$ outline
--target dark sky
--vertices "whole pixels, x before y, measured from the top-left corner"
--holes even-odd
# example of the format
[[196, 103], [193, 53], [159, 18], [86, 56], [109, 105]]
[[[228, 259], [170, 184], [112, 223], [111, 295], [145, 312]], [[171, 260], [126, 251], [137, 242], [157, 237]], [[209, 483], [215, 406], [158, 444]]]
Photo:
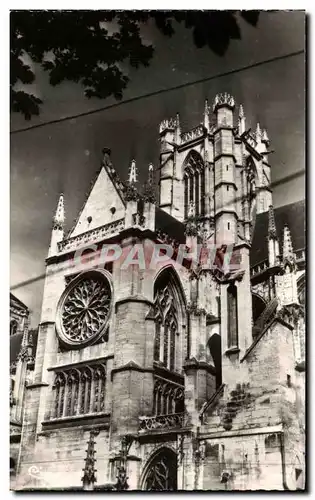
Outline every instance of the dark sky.
[[[85, 194], [100, 165], [102, 147], [106, 146], [112, 148], [112, 161], [122, 178], [126, 178], [130, 161], [134, 157], [142, 175], [151, 161], [157, 166], [158, 158], [158, 127], [161, 120], [179, 112], [183, 131], [201, 123], [205, 97], [212, 103], [216, 93], [229, 92], [234, 96], [237, 105], [243, 104], [248, 126], [255, 128], [257, 121], [267, 130], [274, 153], [270, 157], [273, 182], [304, 168], [304, 124], [305, 120], [304, 89], [305, 85], [304, 54], [294, 57], [177, 90], [150, 97], [91, 115], [11, 135], [11, 286], [42, 274], [50, 240], [51, 224], [59, 193], [63, 190], [65, 197], [67, 224], [70, 228], [85, 199]], [[150, 68], [129, 71], [131, 82], [124, 96], [125, 99], [205, 78], [249, 64], [304, 49], [305, 17], [303, 12], [280, 12], [261, 12], [258, 28], [254, 28], [241, 21], [242, 41], [232, 41], [225, 57], [218, 57], [207, 48], [195, 49], [190, 31], [180, 28], [172, 39], [165, 38], [152, 27], [144, 29], [144, 37], [155, 45], [156, 52]], [[13, 114], [11, 118], [11, 130], [98, 108], [114, 102], [110, 99], [104, 101], [84, 99], [82, 88], [69, 82], [54, 88], [50, 87], [46, 75], [37, 71], [35, 91], [45, 102], [40, 116], [27, 123], [21, 115]], [[11, 290], [33, 311], [32, 326], [39, 322], [43, 285], [43, 278], [29, 285]], [[274, 188], [273, 202], [278, 206], [304, 198], [304, 176]]]

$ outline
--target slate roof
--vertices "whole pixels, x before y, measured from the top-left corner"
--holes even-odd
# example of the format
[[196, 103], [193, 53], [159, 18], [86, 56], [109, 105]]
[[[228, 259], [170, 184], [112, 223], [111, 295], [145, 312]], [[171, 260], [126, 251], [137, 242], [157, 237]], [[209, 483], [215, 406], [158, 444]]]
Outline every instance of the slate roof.
[[[294, 251], [300, 250], [305, 248], [305, 200], [286, 205], [274, 209], [276, 229], [280, 248], [280, 253], [282, 253], [283, 233], [284, 226], [287, 224], [291, 233], [293, 247]], [[257, 215], [256, 220], [250, 255], [250, 264], [253, 266], [267, 259], [268, 259], [268, 245], [267, 241], [268, 233], [268, 212], [265, 212]]]

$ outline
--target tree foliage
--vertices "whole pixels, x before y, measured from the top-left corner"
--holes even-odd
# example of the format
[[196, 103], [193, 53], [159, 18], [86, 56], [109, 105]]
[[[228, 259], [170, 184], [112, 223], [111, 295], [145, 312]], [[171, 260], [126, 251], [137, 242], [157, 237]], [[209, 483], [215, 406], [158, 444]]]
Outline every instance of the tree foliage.
[[[153, 21], [160, 32], [169, 37], [175, 33], [177, 23], [182, 23], [191, 30], [194, 44], [199, 48], [207, 46], [218, 55], [224, 55], [231, 39], [241, 39], [237, 11], [58, 11], [15, 11], [11, 12], [10, 34], [11, 40], [10, 76], [11, 110], [22, 113], [28, 120], [33, 115], [39, 115], [41, 100], [26, 90], [21, 84], [30, 84], [34, 82], [35, 74], [22, 56], [26, 53], [48, 73], [51, 85], [55, 86], [66, 80], [82, 84], [86, 97], [106, 98], [113, 95], [117, 100], [121, 99], [129, 80], [121, 68], [121, 63], [128, 63], [132, 67], [148, 66], [154, 54], [153, 46], [144, 42], [140, 31], [141, 25]], [[251, 25], [256, 26], [260, 14], [256, 11], [241, 11], [240, 15]], [[114, 25], [114, 30], [108, 31]]]

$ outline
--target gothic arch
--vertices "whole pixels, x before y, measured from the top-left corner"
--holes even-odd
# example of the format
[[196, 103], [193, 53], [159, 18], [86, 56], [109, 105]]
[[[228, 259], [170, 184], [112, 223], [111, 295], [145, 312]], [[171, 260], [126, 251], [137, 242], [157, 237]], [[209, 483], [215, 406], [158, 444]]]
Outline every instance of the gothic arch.
[[178, 275], [172, 266], [168, 265], [161, 269], [157, 275], [154, 284], [154, 308], [155, 330], [154, 353], [154, 360], [159, 362], [172, 371], [180, 371], [183, 364], [184, 358], [187, 354], [188, 342], [187, 332], [186, 303], [184, 291]]
[[177, 491], [177, 455], [175, 451], [169, 447], [163, 446], [154, 451], [143, 470], [141, 484], [141, 489], [145, 491]]
[[183, 163], [184, 198], [184, 212], [185, 220], [188, 216], [189, 204], [194, 203], [195, 212], [197, 216], [203, 216], [205, 212], [205, 165], [201, 155], [195, 150], [191, 150], [187, 155]]

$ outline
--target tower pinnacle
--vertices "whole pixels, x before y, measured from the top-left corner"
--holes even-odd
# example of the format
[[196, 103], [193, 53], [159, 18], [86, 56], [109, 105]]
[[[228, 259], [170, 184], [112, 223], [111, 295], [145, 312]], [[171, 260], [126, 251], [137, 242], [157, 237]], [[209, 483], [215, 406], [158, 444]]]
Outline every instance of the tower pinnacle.
[[203, 122], [205, 129], [206, 127], [209, 131], [210, 125], [209, 116], [210, 110], [207, 98], [205, 101], [204, 114], [204, 118]]
[[144, 198], [146, 202], [153, 203], [155, 202], [155, 196], [154, 175], [154, 168], [152, 163], [150, 163], [148, 169], [148, 178], [146, 183], [144, 187]]
[[238, 127], [239, 135], [241, 135], [245, 132], [246, 128], [246, 121], [243, 107], [241, 104], [239, 107], [239, 112]]
[[133, 184], [137, 182], [137, 174], [136, 161], [134, 160], [132, 160], [131, 165], [129, 171], [129, 180], [128, 178], [129, 184]]
[[294, 260], [294, 255], [292, 242], [291, 233], [287, 224], [284, 227], [283, 240], [283, 260], [287, 260], [291, 261]]
[[276, 227], [275, 221], [274, 210], [272, 205], [269, 206], [268, 219], [268, 235], [269, 239], [275, 239], [277, 238]]

